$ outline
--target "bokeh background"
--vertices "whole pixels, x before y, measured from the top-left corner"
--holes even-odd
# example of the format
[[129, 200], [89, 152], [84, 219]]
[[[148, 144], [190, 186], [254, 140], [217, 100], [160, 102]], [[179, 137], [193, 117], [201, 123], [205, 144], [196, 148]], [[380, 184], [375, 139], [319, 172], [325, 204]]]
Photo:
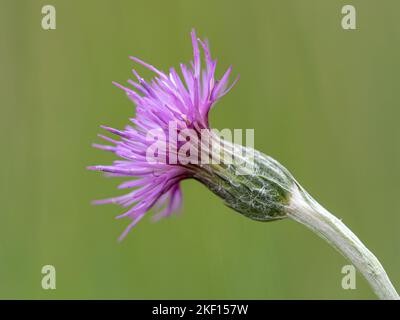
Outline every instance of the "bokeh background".
[[[361, 275], [357, 274], [357, 290], [343, 290], [341, 268], [347, 261], [308, 229], [291, 221], [264, 223], [249, 220], [232, 211], [203, 186], [193, 181], [184, 182], [184, 208], [180, 215], [155, 223], [146, 217], [121, 244], [116, 240], [129, 221], [113, 219], [123, 209], [112, 206], [91, 206], [91, 200], [118, 194], [117, 181], [85, 170], [86, 165], [109, 163], [115, 158], [110, 154], [91, 148], [102, 123], [121, 129], [134, 112], [134, 106], [121, 91], [110, 84], [112, 80], [123, 82], [130, 77], [133, 64], [127, 55], [136, 55], [164, 70], [191, 59], [190, 29], [195, 27], [199, 35], [210, 40], [213, 55], [219, 59], [219, 76], [231, 63], [241, 76], [239, 83], [217, 106], [211, 114], [212, 125], [217, 128], [254, 128], [256, 148], [276, 158], [288, 168], [315, 198], [344, 221], [381, 260], [396, 287], [400, 290], [400, 207], [399, 203], [400, 153], [399, 103], [400, 45], [399, 1], [351, 0], [357, 11], [357, 31], [346, 31], [341, 28], [341, 8], [350, 1], [329, 0], [219, 1], [190, 1], [66, 0], [26, 1], [0, 0], [0, 90], [1, 94], [0, 265], [0, 298], [55, 299], [59, 298], [186, 299], [196, 298], [257, 299], [375, 299], [374, 295]], [[44, 31], [41, 27], [41, 7], [46, 4], [55, 5], [57, 12], [57, 30]], [[57, 290], [41, 289], [41, 267], [47, 264], [55, 265], [57, 273]], [[152, 76], [148, 71], [138, 68], [145, 77]]]

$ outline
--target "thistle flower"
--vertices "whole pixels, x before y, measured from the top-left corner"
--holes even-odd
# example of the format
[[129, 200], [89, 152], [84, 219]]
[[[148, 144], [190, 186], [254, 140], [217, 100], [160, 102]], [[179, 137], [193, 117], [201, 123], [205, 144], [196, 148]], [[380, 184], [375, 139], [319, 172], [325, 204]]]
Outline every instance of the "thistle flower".
[[[182, 164], [171, 159], [178, 156], [176, 151], [179, 147], [175, 141], [165, 141], [170, 151], [166, 156], [165, 162], [149, 163], [146, 153], [154, 141], [148, 141], [147, 137], [148, 131], [155, 130], [164, 132], [168, 140], [169, 135], [170, 123], [176, 124], [177, 130], [192, 129], [198, 131], [209, 128], [208, 113], [216, 102], [230, 90], [236, 81], [228, 89], [228, 81], [232, 68], [228, 69], [219, 81], [214, 80], [217, 61], [212, 59], [207, 43], [197, 39], [194, 30], [191, 34], [194, 58], [189, 68], [184, 64], [180, 65], [183, 81], [175, 69], [171, 68], [169, 74], [165, 74], [154, 67], [135, 57], [129, 58], [154, 72], [156, 76], [149, 84], [133, 69], [137, 81], [127, 80], [133, 88], [128, 88], [114, 82], [115, 85], [125, 91], [127, 95], [136, 105], [136, 117], [129, 119], [135, 127], [129, 125], [122, 131], [105, 126], [101, 127], [115, 135], [120, 136], [121, 140], [117, 141], [101, 134], [100, 137], [113, 144], [113, 146], [94, 144], [94, 147], [113, 152], [124, 160], [118, 160], [109, 166], [94, 166], [87, 169], [106, 172], [108, 176], [129, 177], [135, 177], [136, 179], [122, 183], [119, 189], [138, 188], [125, 195], [93, 202], [97, 204], [115, 203], [131, 209], [116, 218], [129, 217], [132, 221], [122, 235], [121, 240], [135, 224], [136, 225], [151, 208], [159, 209], [155, 219], [168, 216], [179, 209], [182, 203], [182, 196], [180, 182], [188, 178], [194, 178], [199, 169], [192, 165]], [[204, 51], [206, 65], [205, 69], [201, 70], [201, 65], [199, 43]]]
[[[103, 135], [98, 135], [113, 145], [104, 145], [94, 144], [94, 147], [115, 153], [121, 159], [108, 166], [101, 165], [88, 167], [88, 169], [105, 172], [108, 176], [133, 178], [119, 185], [119, 189], [135, 189], [124, 195], [94, 202], [98, 204], [115, 203], [129, 209], [116, 218], [128, 217], [131, 221], [119, 239], [122, 239], [152, 208], [158, 212], [153, 216], [156, 220], [170, 215], [181, 207], [182, 197], [180, 182], [185, 179], [191, 178], [199, 181], [224, 200], [227, 205], [247, 217], [261, 221], [267, 221], [290, 218], [303, 224], [322, 237], [347, 258], [361, 271], [379, 297], [385, 299], [399, 299], [398, 295], [378, 260], [344, 224], [321, 206], [304, 190], [287, 169], [274, 159], [252, 148], [227, 141], [210, 129], [208, 116], [211, 109], [219, 99], [229, 92], [239, 78], [229, 85], [228, 81], [232, 70], [230, 66], [219, 81], [215, 79], [217, 61], [213, 60], [207, 42], [198, 40], [193, 30], [191, 34], [194, 58], [190, 66], [180, 65], [182, 77], [172, 67], [167, 74], [135, 57], [129, 58], [154, 72], [156, 76], [148, 83], [134, 70], [135, 81], [128, 79], [129, 88], [116, 83], [136, 105], [136, 116], [130, 119], [132, 124], [120, 130], [102, 126], [107, 131], [120, 137], [118, 141]], [[200, 46], [204, 52], [205, 68], [201, 68]]]

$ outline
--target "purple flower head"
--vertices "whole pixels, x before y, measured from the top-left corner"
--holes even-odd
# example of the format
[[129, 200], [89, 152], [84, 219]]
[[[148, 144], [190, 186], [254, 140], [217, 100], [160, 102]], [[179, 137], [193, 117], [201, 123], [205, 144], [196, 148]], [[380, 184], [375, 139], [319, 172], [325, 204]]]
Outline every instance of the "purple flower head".
[[[146, 81], [133, 69], [136, 80], [128, 80], [130, 88], [114, 83], [118, 87], [125, 91], [128, 96], [136, 105], [136, 116], [130, 119], [133, 125], [127, 125], [123, 131], [104, 126], [102, 128], [115, 135], [120, 136], [118, 141], [102, 135], [98, 135], [113, 145], [103, 145], [93, 144], [97, 148], [113, 152], [121, 159], [108, 166], [92, 166], [87, 169], [105, 172], [107, 176], [122, 177], [135, 177], [135, 179], [124, 182], [118, 188], [123, 189], [133, 189], [133, 191], [121, 196], [95, 201], [96, 204], [116, 203], [129, 209], [116, 218], [128, 217], [132, 220], [119, 239], [123, 239], [133, 226], [137, 224], [150, 209], [154, 208], [158, 211], [153, 218], [157, 219], [168, 216], [179, 209], [182, 203], [182, 196], [180, 182], [184, 179], [195, 177], [196, 172], [200, 167], [190, 164], [184, 164], [179, 161], [171, 161], [177, 158], [176, 152], [179, 148], [179, 142], [169, 139], [169, 129], [170, 123], [174, 123], [178, 132], [187, 129], [192, 129], [199, 133], [203, 129], [209, 129], [208, 115], [210, 110], [218, 100], [228, 92], [236, 82], [238, 78], [228, 88], [228, 81], [232, 68], [228, 68], [220, 80], [215, 80], [215, 74], [217, 61], [212, 59], [208, 44], [197, 38], [193, 30], [191, 34], [194, 58], [189, 67], [184, 64], [180, 64], [181, 77], [173, 67], [167, 74], [135, 57], [129, 58], [154, 72], [155, 76], [150, 82]], [[148, 133], [153, 131], [161, 131], [165, 134], [167, 154], [164, 162], [149, 162], [145, 154], [154, 142], [148, 139]], [[205, 68], [201, 68], [200, 46], [204, 51]]]

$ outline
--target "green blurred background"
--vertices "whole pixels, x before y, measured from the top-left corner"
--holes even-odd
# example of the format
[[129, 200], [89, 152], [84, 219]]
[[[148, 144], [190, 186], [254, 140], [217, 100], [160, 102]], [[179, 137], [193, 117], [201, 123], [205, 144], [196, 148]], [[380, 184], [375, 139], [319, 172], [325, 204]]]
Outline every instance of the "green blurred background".
[[[343, 290], [341, 268], [347, 261], [308, 229], [291, 221], [260, 223], [245, 218], [225, 207], [219, 199], [197, 182], [185, 181], [183, 214], [154, 223], [146, 217], [121, 244], [116, 240], [129, 221], [113, 219], [123, 209], [112, 206], [91, 206], [90, 200], [120, 194], [116, 187], [119, 182], [85, 170], [86, 165], [111, 163], [113, 155], [91, 148], [91, 143], [101, 141], [96, 137], [101, 123], [121, 129], [135, 110], [122, 91], [110, 85], [113, 79], [122, 83], [130, 77], [133, 64], [127, 55], [136, 55], [164, 70], [191, 59], [190, 29], [195, 26], [199, 36], [210, 39], [213, 56], [219, 59], [219, 76], [231, 63], [241, 76], [239, 83], [217, 106], [211, 114], [212, 125], [217, 128], [254, 128], [256, 148], [274, 157], [287, 167], [315, 198], [344, 221], [381, 260], [396, 287], [400, 290], [400, 207], [399, 203], [400, 153], [399, 140], [400, 2], [387, 0], [217, 1], [92, 1], [62, 0], [28, 1], [0, 0], [1, 179], [0, 186], [0, 298], [112, 298], [341, 299], [375, 299], [374, 295], [361, 275], [357, 274], [357, 290]], [[349, 2], [357, 8], [357, 31], [346, 31], [341, 28], [341, 7]], [[55, 5], [57, 12], [57, 30], [44, 31], [41, 27], [41, 7], [46, 4]], [[47, 264], [55, 265], [57, 272], [57, 290], [41, 289], [41, 267]], [[139, 67], [145, 77], [152, 75]]]

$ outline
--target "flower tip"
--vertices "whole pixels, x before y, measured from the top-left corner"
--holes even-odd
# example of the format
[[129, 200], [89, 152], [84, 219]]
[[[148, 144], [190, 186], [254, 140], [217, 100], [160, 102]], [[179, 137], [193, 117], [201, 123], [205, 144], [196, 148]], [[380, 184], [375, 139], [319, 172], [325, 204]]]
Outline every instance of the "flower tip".
[[111, 171], [110, 167], [106, 166], [98, 165], [94, 166], [89, 166], [88, 165], [87, 170], [100, 171], [105, 172], [109, 172]]
[[[91, 147], [102, 150], [103, 149], [107, 146], [105, 146], [95, 143], [93, 143], [92, 142]], [[90, 170], [92, 169], [89, 169], [89, 167], [86, 168]]]
[[101, 128], [111, 133], [117, 134], [119, 131], [115, 129], [105, 125], [100, 125], [100, 129]]
[[131, 90], [118, 83], [114, 81], [112, 81], [112, 84], [116, 87], [123, 90], [127, 93], [129, 94]]
[[122, 235], [118, 237], [117, 241], [118, 243], [122, 243], [122, 242], [126, 236], [126, 234], [122, 234]]
[[113, 146], [105, 145], [94, 143], [93, 142], [92, 147], [100, 150], [109, 151], [114, 151], [117, 149]]
[[118, 220], [125, 217], [129, 215], [129, 211], [122, 214], [120, 214], [114, 217], [115, 220]]
[[142, 59], [141, 61], [140, 59], [133, 56], [131, 56], [127, 57], [131, 60], [140, 64], [142, 63]]

